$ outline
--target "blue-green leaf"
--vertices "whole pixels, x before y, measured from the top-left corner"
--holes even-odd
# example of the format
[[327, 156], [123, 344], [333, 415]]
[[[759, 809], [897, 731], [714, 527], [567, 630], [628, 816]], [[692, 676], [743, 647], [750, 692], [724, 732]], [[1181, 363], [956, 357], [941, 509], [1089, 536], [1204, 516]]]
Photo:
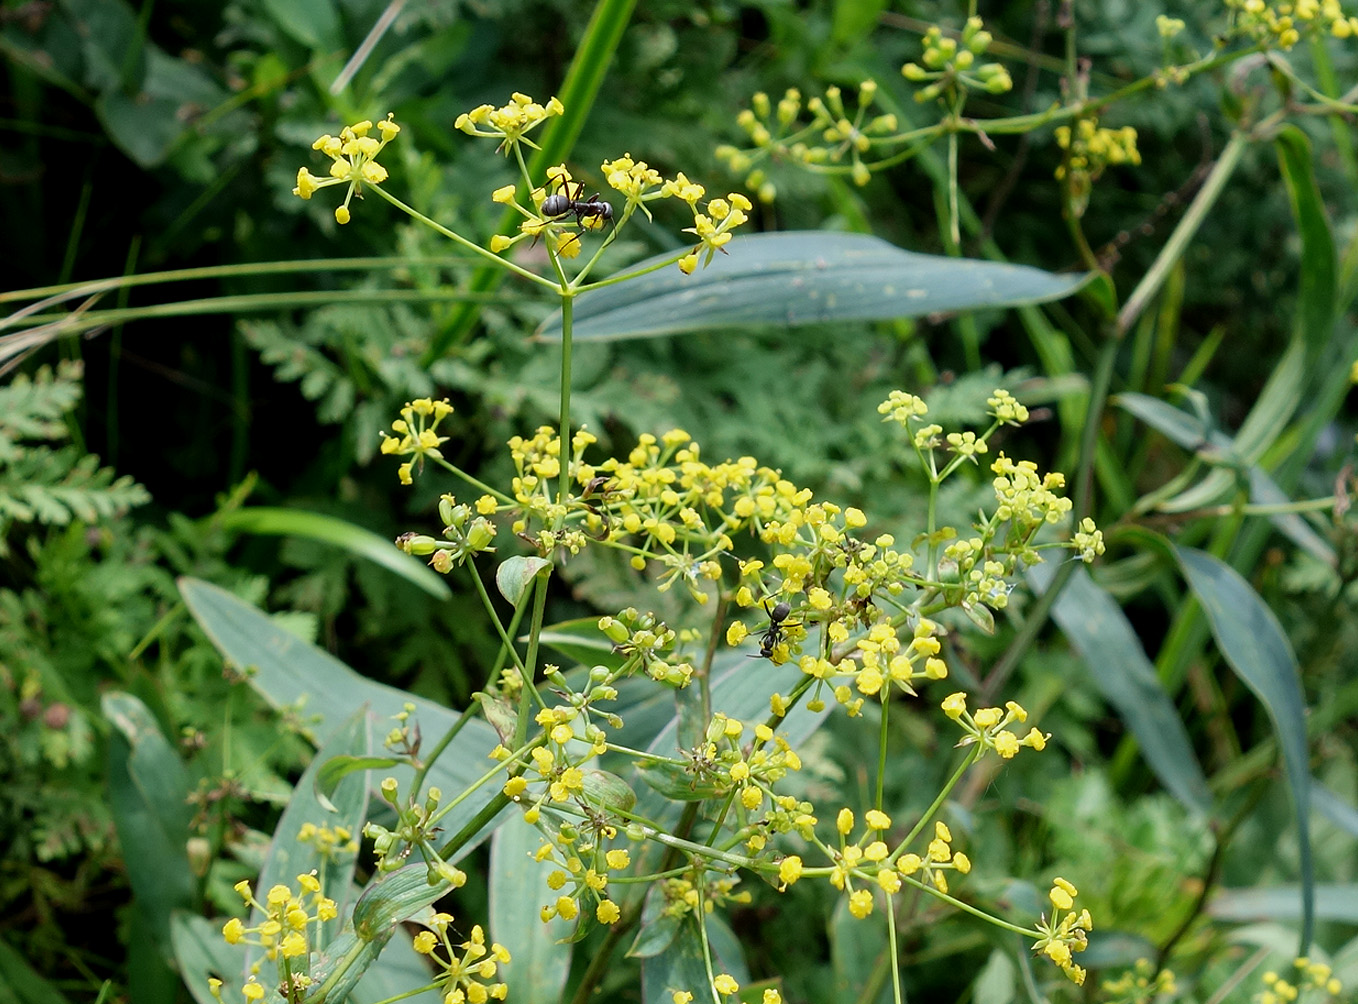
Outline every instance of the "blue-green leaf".
[[[831, 322], [888, 320], [933, 314], [1038, 303], [1068, 297], [1088, 281], [1091, 274], [1055, 274], [1020, 265], [928, 255], [906, 251], [870, 235], [809, 231], [744, 235], [727, 244], [728, 253], [688, 277], [672, 266], [582, 294], [573, 306], [574, 339], [622, 339], [749, 325], [793, 326]], [[536, 334], [543, 339], [561, 338], [560, 313], [547, 319]], [[637, 264], [633, 270], [640, 273], [668, 256], [662, 255]]]
[[196, 883], [188, 860], [187, 843], [193, 808], [187, 803], [190, 789], [186, 768], [148, 709], [138, 698], [123, 692], [110, 692], [103, 696], [102, 711], [114, 728], [110, 738], [109, 782], [111, 806], [140, 918], [148, 925], [167, 962], [170, 957], [170, 915], [172, 910], [192, 908]]
[[[335, 727], [296, 785], [292, 796], [275, 829], [255, 888], [257, 900], [263, 902], [267, 890], [278, 884], [295, 888], [297, 875], [316, 871], [323, 881], [322, 892], [343, 907], [349, 902], [357, 855], [340, 850], [337, 861], [332, 859], [317, 841], [304, 842], [298, 838], [304, 826], [344, 828], [357, 840], [365, 821], [368, 793], [365, 773], [353, 772], [336, 782], [330, 797], [322, 803], [316, 784], [323, 767], [333, 758], [364, 756], [372, 742], [365, 708], [360, 707]], [[250, 949], [246, 956], [252, 961], [260, 956], [257, 949]], [[252, 925], [264, 921], [260, 911], [255, 910]]]
[[[1234, 467], [1243, 467], [1249, 488], [1249, 502], [1254, 505], [1279, 505], [1290, 501], [1280, 487], [1257, 465], [1237, 456], [1235, 440], [1221, 432], [1210, 428], [1199, 418], [1156, 398], [1137, 393], [1130, 392], [1117, 395], [1114, 402], [1182, 447], [1200, 453], [1207, 461], [1229, 465], [1213, 471], [1193, 487], [1157, 507], [1164, 511], [1185, 511], [1222, 501], [1239, 484]], [[1271, 524], [1305, 551], [1323, 562], [1333, 565], [1337, 561], [1332, 545], [1318, 534], [1309, 523], [1296, 513], [1278, 513], [1267, 516]]]
[[[407, 703], [416, 706], [412, 716], [426, 737], [441, 737], [462, 715], [427, 699], [362, 677], [331, 655], [305, 643], [276, 625], [267, 615], [215, 585], [185, 577], [178, 582], [187, 606], [218, 650], [247, 673], [248, 683], [275, 708], [300, 709], [300, 718], [322, 734], [347, 719], [355, 709], [366, 705], [384, 734]], [[450, 797], [471, 787], [482, 774], [488, 753], [499, 741], [488, 723], [476, 718], [468, 722], [429, 771], [428, 784], [438, 786]], [[468, 797], [445, 817], [444, 826], [450, 832], [458, 832], [495, 796], [494, 786], [487, 786]], [[390, 772], [404, 783], [412, 776], [407, 767]]]
[[222, 920], [213, 921], [189, 911], [175, 910], [170, 919], [171, 939], [175, 957], [183, 981], [198, 1004], [216, 1004], [208, 983], [209, 976], [222, 979], [228, 992], [238, 991], [241, 978], [246, 966], [246, 950], [244, 944], [228, 945], [222, 935]]
[[509, 950], [513, 961], [509, 974], [512, 1000], [521, 1004], [556, 1004], [567, 979], [573, 947], [570, 942], [571, 924], [558, 917], [544, 924], [539, 917], [540, 906], [556, 898], [547, 884], [547, 877], [557, 866], [551, 861], [536, 862], [534, 856], [543, 839], [539, 832], [523, 820], [522, 813], [512, 811], [493, 836], [491, 847], [489, 898], [491, 937]]
[[1265, 919], [1292, 921], [1305, 917], [1301, 908], [1309, 892], [1314, 898], [1314, 912], [1319, 919], [1351, 925], [1358, 924], [1358, 883], [1317, 885], [1304, 890], [1294, 885], [1268, 888], [1224, 889], [1215, 894], [1207, 907], [1208, 913], [1217, 919], [1238, 922]]
[[[1116, 602], [1090, 578], [1084, 568], [1075, 569], [1053, 607], [1052, 615], [1086, 665], [1097, 688], [1134, 735], [1147, 762], [1166, 789], [1190, 810], [1203, 814], [1210, 812], [1212, 800], [1204, 774], [1173, 702], [1164, 689], [1136, 634]], [[1028, 574], [1038, 590], [1044, 589], [1056, 572], [1054, 566], [1046, 564], [1033, 567]]]
[[516, 555], [508, 558], [496, 568], [496, 582], [499, 592], [511, 605], [518, 607], [526, 591], [536, 577], [545, 569], [551, 568], [551, 562], [540, 557]]
[[1296, 816], [1301, 884], [1302, 948], [1310, 945], [1313, 923], [1314, 870], [1309, 829], [1310, 801], [1305, 709], [1296, 659], [1273, 613], [1240, 574], [1216, 557], [1197, 549], [1173, 548], [1189, 586], [1207, 614], [1215, 640], [1226, 661], [1262, 703], [1272, 723], [1292, 794]]

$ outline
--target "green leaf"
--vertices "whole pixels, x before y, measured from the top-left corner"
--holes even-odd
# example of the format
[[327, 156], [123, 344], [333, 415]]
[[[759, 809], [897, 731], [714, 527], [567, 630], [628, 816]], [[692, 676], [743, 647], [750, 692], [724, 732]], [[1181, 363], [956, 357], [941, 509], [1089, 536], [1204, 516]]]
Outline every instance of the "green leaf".
[[20, 953], [0, 939], [0, 1001], [4, 1004], [69, 1004], [69, 999], [31, 967]]
[[364, 941], [377, 939], [451, 891], [451, 885], [443, 880], [430, 885], [427, 866], [422, 863], [415, 863], [401, 868], [375, 883], [368, 886], [354, 909], [353, 922], [356, 933]]
[[334, 755], [325, 760], [316, 776], [315, 789], [320, 805], [329, 811], [339, 811], [331, 802], [331, 798], [340, 782], [352, 773], [374, 769], [389, 768], [404, 764], [405, 760], [396, 757], [374, 756]]
[[629, 812], [635, 807], [637, 799], [635, 793], [629, 784], [618, 775], [605, 771], [591, 768], [584, 771], [582, 781], [582, 794], [588, 805], [610, 812]]
[[102, 712], [113, 727], [110, 737], [109, 758], [110, 801], [140, 923], [146, 926], [168, 965], [171, 960], [170, 916], [173, 909], [194, 907], [196, 883], [188, 858], [187, 843], [193, 810], [188, 803], [190, 788], [187, 772], [174, 747], [162, 734], [154, 717], [139, 699], [124, 692], [110, 692], [103, 695]]
[[357, 557], [365, 558], [398, 575], [437, 599], [448, 599], [451, 592], [444, 578], [416, 558], [399, 551], [391, 541], [368, 530], [332, 516], [292, 509], [261, 507], [252, 507], [222, 512], [211, 518], [227, 530], [264, 535], [300, 536], [335, 545]]
[[[1186, 731], [1170, 696], [1166, 693], [1133, 628], [1116, 602], [1090, 578], [1084, 568], [1077, 568], [1053, 606], [1052, 615], [1086, 665], [1097, 688], [1134, 735], [1150, 768], [1169, 792], [1190, 810], [1205, 815], [1211, 810], [1212, 798], [1207, 783]], [[1055, 565], [1045, 564], [1030, 568], [1028, 576], [1038, 590], [1044, 590], [1056, 573]]]
[[[246, 677], [250, 685], [275, 708], [301, 710], [300, 718], [321, 731], [347, 719], [355, 708], [366, 706], [384, 735], [393, 719], [408, 703], [416, 706], [412, 716], [425, 736], [440, 736], [456, 724], [462, 716], [429, 700], [362, 677], [329, 654], [307, 644], [281, 628], [262, 612], [215, 585], [184, 577], [178, 581], [184, 601], [214, 645], [238, 667], [253, 669]], [[499, 741], [488, 723], [475, 718], [468, 722], [429, 771], [427, 783], [439, 786], [446, 794], [469, 790], [483, 772], [488, 753]], [[474, 818], [495, 796], [494, 785], [473, 793], [445, 817], [445, 829], [455, 833]], [[412, 776], [408, 767], [391, 771], [404, 782]], [[474, 840], [464, 848], [464, 853], [476, 845]]]
[[669, 947], [677, 936], [685, 918], [673, 914], [661, 913], [655, 918], [645, 922], [640, 926], [636, 937], [626, 953], [628, 957], [639, 958], [648, 958], [658, 955]]
[[[701, 935], [693, 914], [685, 917], [676, 936], [664, 950], [642, 958], [643, 999], [647, 1001], [668, 1001], [673, 991], [686, 990], [698, 1000], [712, 999], [703, 954]], [[716, 915], [708, 915], [705, 920], [708, 931], [714, 973], [728, 973], [743, 985], [749, 982], [748, 973], [739, 944]], [[648, 899], [647, 907], [648, 913], [661, 898], [652, 894]]]
[[[323, 802], [317, 792], [318, 780], [322, 769], [333, 757], [365, 755], [371, 745], [370, 724], [365, 708], [360, 707], [334, 730], [301, 777], [275, 829], [255, 888], [257, 901], [264, 901], [267, 890], [278, 884], [296, 888], [296, 876], [315, 870], [322, 879], [324, 894], [343, 907], [350, 900], [357, 855], [341, 851], [337, 860], [330, 860], [317, 842], [303, 842], [298, 837], [304, 826], [345, 828], [357, 839], [365, 821], [369, 788], [365, 773], [352, 773], [337, 782], [332, 797]], [[248, 963], [259, 958], [259, 950], [252, 947], [246, 952]], [[263, 922], [263, 915], [255, 909], [251, 926]]]
[[839, 896], [836, 901], [829, 922], [828, 931], [834, 979], [833, 999], [837, 1001], [873, 1001], [884, 1004], [892, 999], [891, 979], [880, 981], [875, 995], [866, 996], [878, 962], [886, 957], [890, 950], [885, 924], [876, 924], [855, 918], [849, 913], [847, 896]]
[[1315, 359], [1328, 343], [1335, 319], [1337, 286], [1337, 255], [1323, 199], [1315, 178], [1310, 138], [1297, 127], [1289, 124], [1283, 126], [1274, 139], [1281, 173], [1286, 186], [1302, 245], [1298, 321], [1307, 345], [1309, 358]]
[[558, 916], [544, 925], [539, 916], [540, 905], [556, 897], [547, 884], [547, 876], [558, 866], [550, 861], [535, 861], [534, 856], [542, 841], [540, 833], [522, 819], [522, 813], [513, 812], [492, 836], [489, 876], [489, 914], [492, 939], [508, 948], [513, 960], [509, 975], [513, 1001], [523, 1004], [557, 1004], [569, 972], [573, 947], [570, 942], [571, 924]]
[[583, 666], [603, 665], [615, 671], [621, 668], [627, 657], [615, 650], [612, 642], [599, 630], [597, 617], [586, 617], [556, 624], [543, 629], [539, 636], [540, 643], [550, 647]]
[[308, 48], [329, 51], [338, 49], [343, 44], [338, 11], [332, 0], [262, 0], [263, 8], [278, 27], [290, 37]]
[[1197, 549], [1173, 548], [1189, 586], [1207, 614], [1215, 640], [1228, 664], [1262, 703], [1272, 723], [1281, 753], [1295, 809], [1301, 877], [1302, 949], [1310, 945], [1313, 926], [1314, 869], [1309, 829], [1310, 785], [1304, 703], [1296, 659], [1274, 615], [1240, 574], [1216, 557]]
[[228, 945], [222, 935], [222, 922], [209, 920], [195, 913], [177, 910], [170, 917], [171, 942], [182, 980], [198, 1004], [216, 1004], [207, 982], [209, 977], [221, 978], [225, 985], [224, 996], [231, 1000], [230, 991], [238, 991], [246, 965], [245, 945]]
[[[1037, 303], [1066, 297], [1088, 282], [1090, 274], [1059, 275], [1024, 266], [911, 253], [870, 235], [808, 231], [744, 235], [730, 241], [728, 254], [688, 277], [672, 266], [582, 294], [574, 305], [573, 338], [594, 340], [645, 337], [748, 325], [795, 326], [831, 322], [891, 320], [932, 314]], [[538, 338], [553, 340], [561, 338], [560, 313], [549, 318], [537, 331]], [[633, 266], [638, 273], [670, 256], [663, 254]]]
[[517, 608], [535, 577], [545, 569], [551, 568], [551, 562], [539, 557], [517, 555], [506, 559], [496, 569], [496, 585], [502, 596], [512, 605]]
[[[1269, 888], [1220, 889], [1207, 905], [1207, 913], [1220, 920], [1238, 922], [1265, 919], [1294, 921], [1305, 916], [1300, 908], [1308, 891], [1293, 885]], [[1308, 890], [1313, 894], [1315, 915], [1318, 919], [1351, 925], [1358, 924], [1358, 883], [1317, 885]]]
[[[1125, 393], [1116, 396], [1115, 403], [1184, 448], [1199, 453], [1208, 461], [1227, 465], [1214, 471], [1196, 485], [1157, 506], [1162, 511], [1185, 511], [1221, 502], [1239, 486], [1237, 467], [1243, 466], [1249, 489], [1249, 502], [1254, 505], [1278, 505], [1291, 500], [1263, 469], [1239, 456], [1235, 441], [1224, 433], [1209, 428], [1203, 420], [1156, 398], [1137, 393]], [[1333, 546], [1316, 532], [1306, 520], [1296, 513], [1280, 513], [1267, 516], [1273, 526], [1308, 553], [1327, 564], [1334, 565], [1336, 559]]]
[[1009, 952], [996, 948], [991, 953], [985, 964], [980, 971], [973, 986], [973, 1001], [977, 1004], [1011, 1004], [1019, 999], [1018, 974], [1017, 966]]

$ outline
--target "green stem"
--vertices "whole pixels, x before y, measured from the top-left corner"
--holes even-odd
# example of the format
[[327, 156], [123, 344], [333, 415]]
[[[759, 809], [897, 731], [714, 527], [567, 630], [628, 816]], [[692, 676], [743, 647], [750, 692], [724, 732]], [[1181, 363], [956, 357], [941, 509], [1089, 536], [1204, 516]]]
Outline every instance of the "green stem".
[[444, 236], [477, 255], [529, 281], [554, 289], [558, 288], [556, 283], [524, 268], [509, 260], [463, 237], [408, 205], [378, 186], [370, 186], [371, 190], [376, 192], [387, 201], [436, 232]]
[[474, 716], [468, 711], [463, 711], [453, 726], [449, 728], [441, 739], [416, 771], [411, 787], [411, 791], [418, 793], [422, 788], [425, 779], [430, 769], [451, 742]]
[[965, 773], [976, 761], [984, 750], [977, 742], [971, 749], [930, 806], [922, 815], [910, 832], [903, 838], [887, 860], [887, 864], [894, 864], [904, 852], [906, 847], [918, 836], [933, 817]]
[[560, 463], [558, 500], [561, 510], [557, 520], [557, 530], [564, 522], [566, 505], [570, 496], [571, 476], [570, 468], [573, 453], [570, 430], [571, 384], [573, 340], [573, 295], [563, 290], [561, 294], [562, 328], [561, 349], [562, 353], [560, 383], [560, 411], [558, 433], [560, 440]]

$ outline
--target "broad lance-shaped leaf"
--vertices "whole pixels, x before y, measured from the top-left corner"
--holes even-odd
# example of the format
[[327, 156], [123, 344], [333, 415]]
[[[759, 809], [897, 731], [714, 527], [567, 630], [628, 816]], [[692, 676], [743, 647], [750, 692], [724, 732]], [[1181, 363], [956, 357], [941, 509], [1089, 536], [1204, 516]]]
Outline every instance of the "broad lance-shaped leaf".
[[[391, 719], [408, 704], [415, 704], [414, 718], [426, 739], [442, 736], [462, 715], [427, 699], [363, 677], [332, 656], [289, 634], [262, 612], [217, 586], [185, 577], [178, 582], [186, 604], [214, 645], [240, 668], [251, 670], [245, 679], [275, 708], [300, 709], [300, 719], [321, 735], [348, 719], [356, 709], [366, 705], [383, 735], [391, 726]], [[499, 740], [487, 723], [475, 717], [465, 726], [429, 771], [428, 781], [450, 797], [472, 786], [484, 771], [487, 755]], [[456, 833], [493, 798], [498, 786], [487, 785], [453, 809], [443, 822], [446, 830]], [[404, 783], [412, 776], [408, 767], [390, 771]]]
[[514, 811], [492, 836], [488, 889], [490, 925], [495, 940], [507, 947], [513, 960], [504, 977], [512, 988], [509, 999], [520, 1004], [557, 1004], [569, 973], [573, 947], [571, 942], [572, 924], [558, 916], [544, 923], [539, 916], [540, 907], [555, 897], [548, 884], [548, 875], [558, 867], [552, 860], [538, 861], [535, 856], [543, 841], [539, 831], [524, 821], [522, 812]]
[[[1213, 802], [1206, 781], [1186, 731], [1170, 696], [1165, 692], [1132, 627], [1115, 601], [1080, 568], [1070, 578], [1053, 607], [1052, 616], [1087, 664], [1096, 687], [1135, 736], [1146, 761], [1168, 791], [1190, 810], [1206, 815]], [[1030, 569], [1029, 579], [1039, 591], [1045, 590], [1055, 573], [1055, 567], [1047, 563]]]
[[[709, 265], [686, 277], [674, 265], [580, 295], [573, 310], [574, 339], [616, 339], [655, 336], [748, 325], [793, 326], [831, 322], [888, 320], [932, 314], [1038, 303], [1067, 297], [1085, 284], [1093, 273], [1055, 274], [1026, 266], [913, 253], [869, 235], [807, 231], [743, 235], [727, 244], [728, 255], [717, 255]], [[561, 338], [561, 318], [558, 312], [540, 326], [537, 337], [552, 340]], [[667, 256], [658, 256], [633, 266], [638, 273]]]
[[1275, 616], [1251, 586], [1234, 568], [1212, 555], [1194, 548], [1173, 548], [1188, 585], [1208, 616], [1213, 636], [1228, 665], [1254, 693], [1267, 712], [1274, 729], [1294, 803], [1301, 884], [1302, 954], [1310, 946], [1314, 921], [1314, 867], [1310, 838], [1310, 783], [1304, 702], [1296, 658]]

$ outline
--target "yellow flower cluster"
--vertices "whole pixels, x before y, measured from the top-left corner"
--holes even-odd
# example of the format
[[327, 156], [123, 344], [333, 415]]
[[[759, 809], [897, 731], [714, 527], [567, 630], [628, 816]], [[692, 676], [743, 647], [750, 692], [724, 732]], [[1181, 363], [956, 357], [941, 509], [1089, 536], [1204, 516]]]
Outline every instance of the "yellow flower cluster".
[[564, 163], [547, 170], [548, 185], [531, 191], [532, 207], [518, 203], [513, 185], [505, 186], [493, 193], [493, 201], [511, 206], [525, 218], [515, 236], [495, 235], [489, 249], [498, 254], [529, 237], [535, 242], [544, 235], [550, 248], [558, 257], [573, 258], [582, 252], [578, 232], [563, 233], [570, 226], [599, 231], [610, 221], [610, 238], [638, 209], [652, 219], [647, 203], [666, 198], [676, 198], [687, 203], [693, 213], [694, 225], [684, 231], [698, 236], [700, 243], [678, 262], [681, 270], [690, 275], [705, 251], [704, 266], [730, 241], [734, 229], [747, 221], [751, 203], [740, 192], [708, 201], [705, 214], [698, 209], [698, 203], [706, 194], [704, 187], [688, 180], [682, 172], [668, 181], [644, 161], [634, 160], [629, 153], [615, 160], [602, 162], [600, 169], [608, 185], [626, 198], [620, 210], [594, 196], [588, 200], [580, 199], [581, 189]]
[[300, 829], [297, 838], [299, 843], [312, 845], [325, 860], [333, 862], [351, 857], [357, 853], [360, 845], [357, 835], [346, 827], [317, 826], [313, 823], [305, 822]]
[[564, 108], [557, 98], [553, 97], [543, 106], [527, 95], [515, 92], [507, 104], [498, 108], [485, 104], [458, 116], [454, 124], [455, 128], [469, 135], [500, 139], [500, 147], [507, 155], [520, 141], [537, 149], [535, 144], [526, 139], [526, 134], [548, 119], [563, 114]]
[[554, 901], [540, 908], [540, 919], [545, 923], [556, 917], [569, 921], [576, 919], [583, 901], [592, 902], [594, 919], [605, 925], [615, 924], [621, 917], [621, 909], [606, 893], [612, 872], [622, 871], [631, 865], [630, 852], [623, 848], [603, 849], [602, 840], [616, 837], [616, 829], [607, 825], [598, 827], [591, 835], [574, 826], [562, 827], [554, 833], [554, 840], [541, 844], [535, 856], [537, 862], [551, 861], [558, 866], [548, 875], [547, 886], [558, 894]]
[[[1293, 981], [1285, 980], [1275, 971], [1267, 971], [1260, 977], [1266, 989], [1254, 997], [1255, 1004], [1288, 1004], [1299, 999], [1306, 990], [1317, 991], [1326, 1000], [1337, 1000], [1343, 989], [1342, 982], [1334, 976], [1331, 966], [1302, 956], [1295, 959], [1293, 964], [1298, 973]], [[1313, 1000], [1315, 995], [1308, 995], [1307, 1000]]]
[[487, 948], [483, 930], [479, 924], [473, 926], [470, 938], [455, 947], [449, 937], [448, 930], [454, 919], [450, 914], [439, 912], [423, 922], [429, 927], [414, 937], [413, 946], [416, 952], [429, 958], [439, 971], [435, 978], [443, 1004], [485, 1004], [490, 1000], [506, 1000], [508, 987], [505, 982], [490, 983], [498, 974], [499, 967], [511, 963], [510, 953], [501, 944], [493, 943]]
[[384, 432], [379, 432], [383, 439], [380, 450], [384, 454], [414, 457], [411, 461], [402, 464], [398, 470], [398, 475], [402, 484], [408, 485], [412, 483], [412, 470], [416, 463], [423, 464], [425, 458], [441, 459], [442, 455], [438, 448], [449, 437], [439, 437], [435, 430], [444, 417], [452, 413], [454, 407], [445, 400], [436, 401], [426, 398], [407, 403], [401, 410], [402, 418], [392, 422], [392, 428], [399, 435], [391, 436]]
[[374, 123], [365, 120], [343, 128], [339, 136], [323, 135], [312, 144], [312, 148], [322, 152], [332, 160], [328, 178], [317, 178], [305, 166], [299, 170], [293, 194], [308, 201], [316, 190], [343, 183], [348, 186], [344, 201], [335, 211], [336, 222], [343, 225], [350, 220], [349, 204], [354, 196], [362, 197], [362, 184], [378, 185], [388, 177], [387, 170], [374, 159], [401, 130], [390, 113], [386, 120], [378, 122], [376, 128], [383, 138], [379, 140], [369, 135]]
[[957, 692], [946, 698], [941, 705], [945, 714], [963, 728], [964, 736], [957, 744], [960, 748], [978, 743], [982, 750], [993, 750], [1004, 759], [1012, 759], [1022, 747], [1029, 747], [1038, 751], [1042, 750], [1051, 736], [1033, 728], [1021, 739], [1008, 727], [1013, 724], [1026, 722], [1027, 711], [1015, 702], [1007, 702], [1005, 708], [981, 708], [972, 713], [967, 710], [965, 693]]
[[1304, 31], [1317, 30], [1341, 39], [1358, 36], [1358, 16], [1345, 15], [1339, 0], [1296, 0], [1292, 2], [1269, 3], [1264, 0], [1225, 0], [1226, 7], [1231, 10], [1238, 26], [1245, 34], [1258, 39], [1267, 39], [1281, 49], [1291, 49], [1301, 38]]
[[1103, 982], [1100, 989], [1107, 1004], [1150, 1004], [1157, 999], [1172, 999], [1178, 991], [1174, 974], [1170, 969], [1158, 969], [1148, 958], [1137, 959], [1133, 967], [1121, 976]]
[[335, 901], [322, 895], [320, 883], [313, 872], [297, 876], [299, 891], [295, 893], [288, 885], [278, 884], [269, 889], [263, 904], [255, 899], [248, 879], [238, 883], [233, 887], [247, 905], [262, 912], [265, 918], [258, 926], [247, 928], [239, 918], [231, 918], [223, 928], [223, 936], [229, 944], [251, 944], [263, 947], [268, 959], [305, 957], [309, 954], [308, 927], [334, 919], [338, 915]]
[[1043, 936], [1033, 945], [1033, 950], [1047, 956], [1062, 969], [1071, 981], [1082, 987], [1087, 972], [1073, 961], [1073, 953], [1083, 951], [1087, 946], [1087, 936], [1094, 926], [1087, 908], [1076, 912], [1074, 906], [1078, 891], [1074, 885], [1062, 878], [1056, 877], [1048, 894], [1055, 911], [1049, 921], [1044, 915], [1038, 927]]

